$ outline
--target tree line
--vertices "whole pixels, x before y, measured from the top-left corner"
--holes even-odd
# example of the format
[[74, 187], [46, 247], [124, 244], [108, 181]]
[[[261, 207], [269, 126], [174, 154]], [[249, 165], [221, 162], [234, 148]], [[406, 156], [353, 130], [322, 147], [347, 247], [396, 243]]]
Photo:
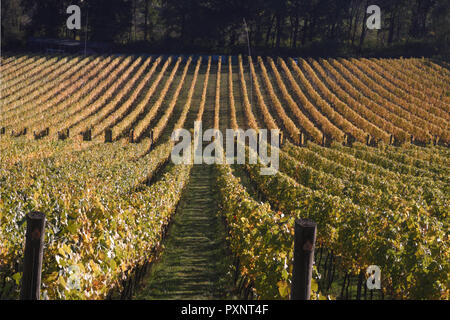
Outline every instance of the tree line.
[[[450, 0], [239, 0], [44, 0], [3, 0], [1, 14], [2, 22], [2, 46], [7, 49], [23, 47], [29, 37], [41, 37], [70, 39], [109, 42], [123, 49], [159, 52], [196, 52], [229, 54], [245, 52], [247, 45], [246, 31], [244, 27], [244, 18], [248, 27], [250, 46], [254, 54], [298, 54], [327, 56], [368, 53], [413, 55], [448, 54], [450, 27]], [[381, 8], [381, 29], [371, 31], [366, 27], [367, 7], [374, 4]], [[68, 30], [66, 23], [68, 16], [66, 10], [69, 5], [78, 5], [81, 9], [81, 30]]]

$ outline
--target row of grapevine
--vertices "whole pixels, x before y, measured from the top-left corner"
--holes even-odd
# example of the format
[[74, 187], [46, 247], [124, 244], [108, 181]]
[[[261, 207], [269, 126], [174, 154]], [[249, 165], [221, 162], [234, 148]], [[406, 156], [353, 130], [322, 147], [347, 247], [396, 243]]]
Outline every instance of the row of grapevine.
[[217, 69], [216, 87], [215, 94], [214, 118], [213, 128], [215, 129], [219, 129], [219, 122], [220, 116], [219, 118], [220, 110], [220, 90], [221, 70], [221, 64], [222, 60], [220, 55], [219, 58]]
[[211, 65], [211, 57], [209, 57], [204, 81], [203, 88], [200, 105], [198, 111], [196, 120], [199, 121], [201, 121], [203, 116], [206, 100], [207, 90]]
[[55, 140], [36, 141], [30, 140], [25, 137], [14, 138], [8, 135], [2, 137], [0, 140], [0, 151], [2, 155], [1, 168], [5, 169], [5, 173], [11, 168], [12, 168], [19, 163], [27, 163], [25, 162], [40, 160], [51, 157], [55, 154], [65, 152], [80, 151], [87, 147], [93, 147], [92, 143], [88, 146], [82, 143], [78, 144], [68, 144], [61, 141]]
[[[336, 59], [331, 61], [345, 74], [350, 74], [349, 71], [350, 71], [358, 76], [356, 77], [352, 75], [352, 79], [357, 86], [359, 88], [368, 96], [375, 101], [381, 106], [390, 114], [389, 117], [394, 120], [396, 124], [406, 129], [422, 141], [427, 142], [431, 139], [430, 132], [435, 135], [443, 135], [445, 139], [445, 132], [440, 128], [434, 125], [427, 120], [420, 118], [404, 108], [408, 108], [409, 103], [400, 99], [396, 99], [394, 95], [380, 86], [375, 81], [371, 80], [355, 66], [346, 60], [341, 60], [339, 63]], [[420, 123], [421, 127], [418, 126]]]
[[382, 190], [384, 188], [392, 194], [399, 194], [401, 199], [403, 197], [409, 201], [414, 201], [428, 206], [428, 212], [434, 212], [438, 217], [445, 209], [445, 204], [448, 200], [445, 199], [445, 194], [442, 190], [446, 189], [446, 182], [438, 181], [425, 177], [417, 177], [412, 175], [402, 174], [388, 170], [376, 164], [357, 158], [356, 155], [348, 154], [340, 150], [341, 146], [336, 145], [332, 148], [325, 149], [311, 144], [310, 150], [336, 163], [338, 163], [357, 172], [382, 177], [375, 180], [361, 180], [366, 184], [375, 183], [377, 180], [382, 182], [373, 186]]
[[64, 57], [59, 59], [54, 63], [49, 66], [41, 65], [40, 72], [34, 77], [31, 76], [22, 81], [18, 84], [13, 86], [6, 90], [2, 90], [2, 104], [4, 107], [9, 106], [12, 101], [16, 100], [25, 95], [29, 92], [34, 92], [34, 89], [46, 81], [49, 81], [49, 77], [50, 78], [58, 77], [62, 72], [66, 71], [69, 67], [73, 66], [76, 61], [77, 63], [79, 59], [75, 58], [69, 59], [68, 57]]
[[[187, 98], [181, 113], [174, 127], [174, 130], [182, 128], [184, 124], [187, 117], [187, 115], [191, 107], [192, 97], [193, 97], [195, 88], [197, 81], [198, 76], [202, 61], [202, 58], [200, 57], [197, 62], [197, 64], [192, 81], [190, 89], [189, 89]], [[210, 63], [210, 58], [209, 61]]]
[[[259, 56], [258, 59], [259, 64], [262, 74], [262, 78], [267, 92], [272, 102], [272, 106], [276, 111], [278, 116], [281, 120], [285, 129], [293, 141], [300, 143], [299, 139], [300, 131], [295, 124], [289, 117], [285, 112], [277, 96], [274, 91], [273, 87], [270, 81], [267, 71], [261, 58]], [[302, 117], [302, 128], [312, 137], [317, 141], [322, 141], [322, 134], [309, 120], [309, 119], [302, 114], [298, 114]]]
[[318, 170], [312, 167], [307, 163], [298, 161], [293, 157], [284, 153], [280, 153], [280, 171], [295, 179], [297, 182], [314, 190], [319, 190], [338, 197], [342, 199], [348, 199], [355, 204], [366, 207], [374, 208], [388, 208], [393, 210], [398, 209], [399, 205], [397, 199], [385, 199], [382, 193], [376, 190], [373, 186], [361, 184], [354, 179], [342, 179], [332, 174]]
[[435, 163], [441, 166], [449, 166], [446, 157], [448, 156], [443, 156], [439, 155], [438, 149], [436, 147], [430, 148], [432, 147], [419, 147], [412, 145], [407, 146], [403, 146], [400, 148], [396, 148], [392, 146], [384, 146], [389, 151], [394, 152], [400, 154], [400, 156], [405, 155], [417, 159], [425, 161], [431, 163], [429, 164]]
[[423, 63], [429, 67], [439, 75], [440, 77], [445, 79], [448, 76], [450, 76], [450, 73], [448, 68], [449, 66], [448, 62], [444, 61], [442, 61], [436, 62], [439, 60], [431, 59], [424, 60], [426, 59], [422, 58], [422, 63]]
[[[357, 204], [374, 208], [389, 208], [403, 212], [423, 201], [420, 197], [423, 196], [427, 203], [426, 210], [438, 216], [442, 209], [441, 204], [445, 202], [445, 195], [438, 189], [442, 187], [442, 182], [434, 182], [431, 178], [422, 179], [412, 176], [410, 172], [397, 172], [378, 164], [368, 164], [357, 157], [350, 157], [337, 145], [333, 151], [323, 150], [317, 150], [321, 147], [311, 145], [307, 148], [298, 148], [288, 144], [285, 151], [293, 158], [286, 157], [286, 162], [281, 170], [287, 173], [301, 183], [314, 189], [323, 188], [336, 196], [347, 197]], [[294, 173], [293, 168], [307, 173], [309, 177], [299, 179], [300, 174]], [[319, 180], [328, 178], [322, 174], [328, 175], [329, 182], [322, 182]], [[332, 184], [332, 188], [327, 188], [328, 183]], [[332, 153], [338, 154], [333, 158]], [[433, 193], [433, 198], [429, 197]], [[350, 160], [354, 162], [349, 164]], [[297, 161], [301, 162], [300, 166]]]
[[366, 76], [363, 80], [371, 84], [377, 84], [376, 88], [380, 94], [386, 97], [385, 93], [389, 93], [389, 97], [391, 101], [405, 109], [410, 113], [435, 125], [441, 125], [443, 120], [449, 120], [449, 114], [433, 106], [426, 100], [415, 97], [415, 95], [406, 92], [399, 87], [398, 81], [394, 80], [394, 83], [387, 80], [387, 77], [383, 71], [381, 74], [375, 72], [364, 60], [352, 59], [350, 60], [343, 60], [347, 65], [351, 64], [353, 68]]
[[278, 129], [278, 127], [275, 122], [275, 121], [272, 117], [267, 106], [264, 101], [259, 85], [259, 83], [257, 77], [251, 57], [248, 57], [249, 61], [251, 76], [257, 99], [258, 105], [259, 107], [264, 120], [265, 126], [266, 124], [267, 129]]
[[[76, 75], [65, 81], [68, 82], [72, 80], [72, 78], [76, 78], [77, 82], [71, 82], [63, 94], [59, 94], [39, 103], [34, 102], [34, 109], [32, 101], [24, 108], [28, 110], [32, 108], [32, 111], [25, 111], [13, 117], [10, 121], [11, 124], [18, 125], [20, 130], [25, 127], [28, 127], [34, 123], [47, 117], [57, 114], [60, 110], [64, 110], [70, 103], [79, 100], [79, 96], [85, 92], [83, 85], [97, 83], [103, 78], [97, 76], [103, 71], [100, 71], [108, 65], [111, 69], [117, 65], [122, 59], [119, 58], [111, 60], [110, 56], [97, 64], [93, 61], [86, 66], [87, 70], [82, 69], [78, 71]], [[104, 78], [107, 74], [103, 72], [102, 74]], [[72, 99], [76, 95], [77, 99]], [[80, 73], [84, 71], [84, 75]]]
[[400, 152], [396, 149], [389, 148], [389, 146], [384, 145], [380, 146], [376, 149], [370, 148], [361, 144], [356, 144], [352, 146], [359, 150], [364, 150], [370, 152], [378, 152], [379, 156], [409, 166], [430, 171], [436, 173], [448, 171], [449, 170], [438, 161], [427, 160], [423, 160], [423, 157], [414, 157], [410, 155]]
[[[309, 64], [303, 59], [299, 59], [302, 68], [312, 81], [314, 85], [318, 88], [320, 92], [332, 105], [338, 111], [347, 119], [352, 122], [355, 126], [362, 129], [366, 132], [370, 133], [375, 139], [389, 142], [389, 135], [383, 130], [379, 128], [367, 120], [341, 100], [331, 91], [328, 88], [318, 77]], [[298, 66], [293, 59], [289, 59], [292, 68], [296, 71], [300, 71]], [[359, 141], [365, 141], [365, 135], [360, 134], [355, 136]], [[331, 88], [336, 92], [341, 88], [336, 88], [336, 84]]]
[[9, 57], [4, 59], [0, 65], [0, 69], [2, 73], [6, 76], [7, 75], [24, 63], [26, 63], [31, 57], [27, 55], [16, 56], [13, 55]]
[[[383, 288], [392, 295], [401, 298], [415, 298], [419, 297], [440, 298], [444, 291], [446, 273], [448, 269], [448, 262], [442, 254], [447, 250], [447, 246], [441, 241], [436, 240], [435, 235], [444, 236], [444, 231], [438, 221], [424, 213], [422, 208], [414, 208], [404, 216], [393, 210], [381, 210], [374, 212], [370, 209], [357, 206], [343, 198], [337, 198], [319, 190], [314, 191], [302, 186], [281, 173], [271, 176], [260, 175], [258, 166], [246, 166], [252, 179], [276, 210], [281, 210], [290, 217], [310, 218], [318, 223], [318, 244], [325, 247], [332, 248], [334, 253], [341, 258], [345, 272], [358, 274], [360, 270], [365, 270], [369, 264], [377, 264], [383, 271]], [[391, 221], [405, 221], [404, 227], [400, 232]], [[438, 253], [432, 257], [422, 254], [428, 251]], [[411, 237], [418, 240], [414, 243], [410, 241]], [[424, 279], [433, 279], [431, 283]], [[432, 264], [437, 266], [429, 268]]]
[[27, 73], [33, 73], [35, 69], [42, 70], [38, 67], [42, 64], [47, 65], [55, 62], [56, 58], [57, 57], [48, 59], [46, 56], [38, 56], [30, 63], [11, 72], [3, 77], [2, 90], [5, 90], [27, 78]]
[[69, 94], [64, 94], [66, 89], [73, 85], [73, 81], [77, 81], [97, 63], [100, 61], [100, 58], [96, 59], [86, 58], [74, 65], [72, 69], [69, 69], [61, 75], [61, 82], [57, 82], [56, 79], [43, 85], [41, 91], [31, 94], [30, 97], [22, 97], [18, 100], [13, 102], [11, 106], [4, 112], [3, 117], [4, 120], [16, 117], [24, 117], [24, 115], [32, 109], [40, 107], [42, 104], [50, 99], [58, 98], [60, 100], [54, 100], [57, 102], [65, 98]]
[[[296, 91], [300, 88], [294, 88], [293, 92], [294, 91], [297, 97], [300, 101], [302, 106], [309, 114], [312, 118], [315, 123], [319, 126], [321, 131], [331, 137], [332, 137], [338, 141], [343, 141], [344, 137], [344, 133], [340, 129], [335, 126], [315, 108], [301, 91]], [[299, 122], [303, 125], [303, 120], [305, 117], [297, 104], [293, 99], [282, 79], [273, 60], [268, 57], [268, 61], [271, 66], [274, 75], [278, 86], [284, 99], [287, 103], [292, 112], [297, 118]]]
[[[167, 124], [169, 119], [172, 115], [174, 109], [178, 101], [179, 95], [184, 84], [187, 72], [192, 60], [192, 57], [189, 57], [187, 61], [178, 85], [174, 93], [170, 102], [163, 115], [153, 129], [153, 137], [154, 141], [157, 141]], [[197, 72], [201, 62], [202, 61], [198, 60], [195, 73]]]
[[[102, 108], [100, 112], [94, 113], [94, 119], [88, 119], [79, 125], [88, 128], [93, 127], [92, 134], [94, 136], [98, 136], [106, 129], [110, 127], [119, 120], [122, 116], [130, 107], [132, 105], [144, 86], [147, 84], [154, 71], [159, 64], [159, 60], [155, 61], [150, 71], [146, 71], [151, 59], [149, 57], [139, 68], [137, 71], [130, 68], [122, 75], [123, 85], [121, 81], [115, 83], [107, 89], [118, 92], [116, 93], [113, 99], [109, 100], [108, 104]], [[104, 101], [98, 99], [96, 102], [103, 104]], [[127, 77], [133, 72], [131, 79]], [[145, 75], [141, 80], [141, 76], [145, 71]], [[134, 84], [139, 80], [140, 80], [137, 86]]]
[[361, 148], [358, 144], [355, 148], [342, 147], [342, 150], [347, 153], [351, 154], [359, 159], [375, 164], [391, 171], [409, 175], [417, 177], [428, 177], [434, 181], [438, 180], [447, 179], [447, 177], [442, 177], [434, 173], [425, 170], [402, 164], [392, 160], [388, 159], [382, 155], [377, 152], [366, 149], [367, 148]]
[[389, 116], [384, 108], [375, 103], [355, 88], [350, 82], [351, 74], [344, 78], [344, 76], [339, 72], [326, 60], [320, 58], [320, 64], [313, 64], [315, 69], [319, 71], [321, 68], [325, 74], [321, 77], [330, 85], [331, 81], [329, 75], [333, 76], [339, 89], [339, 95], [348, 105], [359, 112], [364, 115], [364, 117], [387, 132], [395, 136], [395, 138], [402, 142], [407, 141], [409, 137], [408, 132], [396, 125]]
[[230, 55], [228, 58], [228, 94], [230, 110], [230, 123], [231, 127], [234, 131], [238, 129], [238, 125], [236, 115], [236, 109], [234, 96], [233, 89], [233, 81], [232, 64], [232, 60]]
[[[231, 168], [227, 165], [215, 165], [216, 184], [222, 213], [226, 219], [229, 230], [229, 242], [231, 251], [239, 257], [239, 262], [241, 275], [247, 279], [247, 285], [251, 284], [259, 298], [277, 298], [281, 296], [277, 284], [281, 281], [288, 281], [288, 275], [285, 268], [285, 261], [292, 261], [292, 254], [286, 256], [286, 251], [290, 249], [289, 237], [291, 237], [289, 230], [285, 230], [280, 223], [281, 215], [273, 211], [267, 203], [261, 204], [254, 200], [240, 183], [239, 179], [232, 174]], [[285, 238], [283, 242], [278, 240]]]
[[[175, 77], [175, 75], [182, 60], [180, 56], [177, 61], [175, 65], [158, 98], [156, 102], [152, 106], [148, 112], [141, 121], [136, 124], [134, 131], [136, 139], [140, 139], [145, 132], [150, 126], [152, 121], [156, 115], [162, 104]], [[184, 67], [186, 72], [188, 65]]]
[[[2, 276], [14, 277], [12, 273], [19, 272], [15, 267], [17, 260], [21, 258], [23, 228], [16, 224], [29, 209], [36, 209], [46, 212], [49, 226], [46, 231], [46, 249], [44, 257], [43, 284], [43, 295], [52, 298], [105, 298], [109, 290], [119, 285], [120, 280], [126, 270], [136, 267], [147, 259], [154, 259], [149, 255], [161, 240], [161, 231], [167, 224], [180, 198], [182, 190], [188, 179], [190, 166], [176, 166], [171, 169], [155, 184], [149, 187], [138, 183], [147, 180], [150, 168], [154, 168], [170, 153], [171, 147], [167, 145], [162, 145], [137, 162], [128, 160], [135, 155], [137, 145], [127, 145], [124, 149], [118, 145], [100, 144], [96, 151], [78, 153], [61, 161], [61, 156], [46, 160], [43, 167], [41, 161], [35, 161], [25, 170], [15, 169], [2, 176], [17, 183], [2, 187], [2, 193], [11, 195], [4, 203], [0, 236]], [[82, 273], [79, 291], [67, 285], [70, 275], [70, 269], [78, 265]], [[27, 195], [24, 210], [15, 206], [16, 192]], [[36, 182], [32, 178], [36, 173]]]
[[102, 96], [105, 91], [114, 82], [121, 78], [121, 76], [129, 67], [134, 71], [142, 61], [140, 57], [134, 60], [124, 61], [114, 69], [110, 64], [98, 74], [95, 81], [87, 83], [83, 86], [83, 90], [89, 90], [84, 92], [81, 90], [77, 92], [65, 103], [52, 110], [51, 112], [45, 115], [51, 117], [51, 120], [44, 123], [40, 122], [38, 125], [31, 124], [30, 126], [33, 131], [41, 132], [41, 131], [50, 126], [53, 132], [55, 128], [55, 124], [61, 123], [66, 119], [73, 116], [87, 106], [93, 104], [98, 98]]
[[[120, 79], [109, 86], [105, 93], [87, 107], [83, 108], [80, 112], [66, 119], [66, 121], [57, 127], [57, 131], [72, 127], [75, 123], [80, 127], [88, 128], [93, 127], [94, 129], [92, 133], [93, 136], [101, 132], [124, 113], [134, 101], [139, 94], [146, 83], [148, 82], [157, 66], [159, 65], [160, 59], [155, 60], [152, 67], [147, 73], [147, 69], [152, 59], [148, 58], [142, 64], [136, 72], [131, 66], [121, 75]], [[145, 76], [139, 81], [145, 71]], [[79, 130], [73, 130], [76, 135]], [[131, 78], [128, 77], [134, 72]], [[138, 83], [135, 87], [136, 81]]]
[[[150, 100], [153, 96], [165, 73], [168, 67], [172, 61], [172, 57], [169, 57], [164, 64], [161, 69], [157, 77], [152, 81], [152, 85], [147, 91], [144, 96], [139, 102], [133, 109], [133, 110], [124, 117], [114, 126], [113, 135], [113, 140], [117, 139], [121, 135], [127, 131], [131, 129], [132, 125], [142, 116], [144, 115], [145, 110], [146, 110]], [[157, 66], [155, 64], [150, 71], [150, 76], [152, 76]], [[121, 112], [122, 110], [117, 111]]]
[[429, 103], [439, 108], [443, 108], [445, 103], [445, 102], [441, 100], [441, 94], [443, 94], [433, 90], [429, 90], [432, 88], [427, 87], [411, 78], [406, 76], [403, 72], [398, 72], [393, 66], [387, 63], [385, 65], [382, 60], [378, 59], [362, 59], [362, 61], [379, 74], [382, 74], [391, 84], [396, 85], [402, 89], [406, 94], [410, 94], [414, 95], [417, 99], [422, 100], [429, 100]]
[[[365, 141], [365, 136], [364, 132], [355, 126], [340, 114], [333, 109], [314, 89], [306, 78], [296, 64], [293, 64], [293, 69], [302, 86], [306, 88], [306, 92], [316, 108], [336, 126], [343, 131], [354, 136], [358, 141]], [[285, 73], [290, 84], [298, 96], [307, 99], [306, 95], [299, 95], [302, 91], [300, 87], [295, 80], [292, 74], [283, 59], [279, 59], [278, 62]], [[302, 58], [300, 61], [303, 67], [304, 60]]]
[[17, 61], [10, 63], [7, 67], [7, 71], [9, 72], [5, 72], [5, 76], [10, 74], [13, 72], [15, 72], [21, 68], [23, 68], [31, 64], [36, 62], [37, 59], [42, 58], [42, 55], [34, 54], [26, 54], [28, 55], [24, 55]]
[[243, 98], [244, 107], [244, 111], [247, 121], [247, 126], [255, 130], [258, 130], [258, 125], [254, 115], [252, 111], [252, 107], [248, 99], [247, 87], [246, 84], [244, 74], [243, 64], [241, 55], [238, 56], [239, 72], [239, 77], [241, 85], [241, 89]]
[[2, 102], [4, 112], [12, 110], [46, 93], [50, 88], [56, 84], [55, 79], [63, 81], [70, 75], [84, 64], [81, 58], [75, 57], [77, 58], [69, 59], [65, 58], [60, 61], [62, 65], [58, 65], [55, 69], [50, 69], [49, 73], [37, 81], [35, 81], [30, 85], [26, 86], [12, 94], [4, 98]]
[[[427, 142], [432, 139], [429, 131], [416, 126], [414, 122], [411, 119], [411, 115], [399, 106], [395, 105], [375, 91], [359, 78], [359, 77], [364, 75], [352, 69], [347, 69], [346, 66], [337, 60], [332, 59], [331, 62], [338, 70], [340, 72], [353, 84], [355, 88], [362, 91], [365, 96], [373, 100], [372, 105], [377, 107], [376, 112], [392, 121], [396, 125], [409, 133], [415, 135], [420, 141]], [[358, 77], [353, 74], [354, 71], [358, 76]]]
[[[429, 61], [428, 64], [425, 60], [414, 58], [406, 60], [400, 58], [399, 62], [414, 73], [421, 76], [426, 83], [431, 83], [437, 86], [449, 90], [450, 86], [444, 74], [441, 74], [435, 70], [431, 67]], [[444, 72], [446, 70], [441, 68]]]
[[403, 59], [399, 59], [395, 60], [389, 60], [393, 66], [403, 71], [408, 78], [420, 83], [431, 90], [436, 92], [440, 98], [448, 104], [450, 103], [450, 96], [445, 95], [448, 90], [448, 86], [447, 81], [442, 81], [440, 80], [435, 82], [434, 80], [437, 80], [437, 78], [429, 77], [426, 70], [422, 69], [424, 68], [411, 67], [412, 63], [411, 61]]

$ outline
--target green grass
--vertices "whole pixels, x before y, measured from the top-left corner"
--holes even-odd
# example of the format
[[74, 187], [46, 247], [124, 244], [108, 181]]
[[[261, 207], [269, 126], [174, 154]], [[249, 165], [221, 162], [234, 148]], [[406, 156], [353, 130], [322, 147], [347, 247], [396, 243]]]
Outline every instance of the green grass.
[[232, 259], [227, 247], [225, 228], [217, 210], [217, 205], [213, 193], [212, 166], [204, 165], [194, 165], [185, 194], [174, 218], [174, 222], [169, 231], [161, 259], [151, 270], [144, 280], [143, 288], [136, 292], [134, 299], [223, 299], [232, 298], [233, 285], [232, 278]]

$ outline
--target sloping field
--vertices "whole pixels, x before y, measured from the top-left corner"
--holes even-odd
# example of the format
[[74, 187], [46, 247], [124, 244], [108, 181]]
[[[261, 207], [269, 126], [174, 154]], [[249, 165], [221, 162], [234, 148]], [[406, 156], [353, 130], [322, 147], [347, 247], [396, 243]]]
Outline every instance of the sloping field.
[[[15, 297], [20, 282], [26, 214], [34, 209], [47, 214], [42, 290], [44, 297], [60, 299], [99, 299], [110, 297], [113, 290], [120, 290], [132, 272], [144, 269], [164, 251], [161, 246], [167, 227], [181, 209], [180, 217], [191, 217], [194, 204], [177, 206], [187, 190], [203, 190], [198, 182], [212, 181], [212, 189], [202, 195], [202, 206], [212, 203], [210, 210], [199, 215], [209, 221], [225, 221], [229, 250], [237, 264], [242, 286], [248, 288], [254, 297], [272, 299], [288, 298], [292, 269], [294, 218], [311, 218], [318, 223], [317, 247], [331, 249], [341, 273], [357, 275], [372, 264], [381, 267], [383, 295], [393, 298], [449, 299], [449, 165], [450, 71], [438, 62], [426, 59], [300, 59], [223, 57], [219, 59], [134, 56], [49, 56], [25, 55], [4, 58], [1, 66], [0, 171], [0, 299]], [[262, 164], [238, 166], [213, 165], [213, 170], [202, 168], [203, 177], [191, 177], [192, 165], [174, 165], [170, 164], [171, 134], [177, 128], [193, 129], [195, 119], [203, 121], [203, 129], [280, 129], [283, 133], [279, 172], [271, 176], [259, 175]], [[151, 279], [144, 296], [159, 296], [149, 290], [160, 282], [169, 283], [173, 292], [188, 292], [194, 296], [206, 296], [167, 277], [184, 272], [172, 264], [175, 272], [164, 272], [164, 279]], [[203, 241], [223, 243], [222, 234]], [[217, 279], [220, 275], [206, 275], [200, 279]], [[204, 252], [205, 259], [214, 259], [212, 253]], [[205, 283], [198, 288], [211, 287], [211, 283]], [[319, 281], [320, 292], [326, 289]]]

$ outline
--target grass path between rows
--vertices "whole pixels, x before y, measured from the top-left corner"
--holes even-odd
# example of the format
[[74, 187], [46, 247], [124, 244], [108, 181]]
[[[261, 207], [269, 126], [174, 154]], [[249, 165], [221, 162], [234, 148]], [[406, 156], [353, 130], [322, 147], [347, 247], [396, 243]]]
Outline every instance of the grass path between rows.
[[190, 180], [183, 198], [177, 211], [165, 242], [161, 260], [154, 265], [144, 280], [143, 287], [135, 294], [134, 299], [222, 299], [231, 298], [232, 286], [232, 280], [231, 271], [232, 259], [227, 248], [225, 227], [219, 215], [214, 193], [213, 169], [212, 165], [193, 165]]

